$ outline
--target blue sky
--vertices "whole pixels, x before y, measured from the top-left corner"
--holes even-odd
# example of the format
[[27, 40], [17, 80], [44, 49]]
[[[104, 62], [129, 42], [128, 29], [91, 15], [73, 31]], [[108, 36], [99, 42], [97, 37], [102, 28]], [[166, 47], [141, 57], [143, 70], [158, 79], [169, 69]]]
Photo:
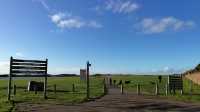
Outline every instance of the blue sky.
[[200, 20], [199, 9], [200, 1], [196, 0], [191, 1], [187, 0], [133, 0], [49, 0], [3, 0], [0, 5], [0, 12], [1, 16], [0, 21], [0, 73], [8, 73], [8, 65], [9, 57], [12, 56], [16, 58], [31, 59], [49, 59], [49, 73], [79, 73], [79, 69], [85, 67], [85, 64], [88, 59], [92, 64], [92, 73], [157, 73], [180, 72], [191, 68], [200, 62], [200, 54], [199, 50], [200, 46], [199, 42], [200, 28], [199, 29]]

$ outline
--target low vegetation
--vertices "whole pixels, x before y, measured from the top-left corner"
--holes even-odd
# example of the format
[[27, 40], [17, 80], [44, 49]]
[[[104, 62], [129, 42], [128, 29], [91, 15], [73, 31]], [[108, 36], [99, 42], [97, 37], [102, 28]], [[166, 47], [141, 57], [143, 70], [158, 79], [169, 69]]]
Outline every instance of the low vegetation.
[[[44, 100], [43, 96], [43, 92], [38, 92], [36, 95], [35, 92], [27, 92], [27, 86], [29, 81], [32, 80], [37, 81], [41, 81], [44, 79], [35, 77], [33, 78], [27, 78], [29, 77], [24, 78], [20, 77], [21, 78], [15, 78], [13, 82], [17, 87], [16, 96], [12, 95], [12, 102], [8, 102], [7, 99], [7, 80], [5, 79], [1, 79], [0, 82], [0, 112], [8, 111], [12, 110], [12, 109], [16, 103], [22, 102], [41, 103], [51, 103], [58, 104], [79, 103], [84, 101], [86, 97], [86, 85], [85, 81], [80, 81], [79, 77], [49, 77], [48, 80], [48, 99]], [[103, 82], [102, 78], [92, 77], [90, 83], [90, 94], [91, 98], [93, 98], [98, 97], [103, 95], [103, 86], [102, 82]], [[72, 92], [72, 87], [73, 83], [75, 86], [75, 92]], [[57, 91], [55, 95], [54, 89], [54, 85], [56, 84]]]
[[139, 75], [137, 75], [133, 76], [129, 75], [127, 76], [114, 76], [113, 79], [114, 81], [115, 79], [117, 84], [118, 82], [119, 84], [120, 80], [125, 81], [129, 81], [132, 83], [126, 84], [124, 86], [125, 90], [126, 90], [130, 92], [136, 92], [137, 90], [137, 84], [140, 84], [141, 86], [141, 90], [142, 94], [151, 95], [155, 95], [155, 84], [157, 83], [159, 87], [159, 97], [163, 97], [167, 98], [172, 99], [183, 101], [187, 101], [198, 102], [200, 101], [200, 86], [185, 78], [183, 78], [183, 95], [180, 94], [180, 91], [176, 91], [176, 93], [175, 95], [171, 94], [168, 94], [168, 96], [166, 96], [165, 91], [165, 86], [167, 82], [167, 76], [162, 76], [162, 79], [160, 83], [159, 82], [159, 76], [152, 75], [154, 76], [148, 75], [143, 76]]
[[[13, 102], [8, 102], [7, 99], [7, 80], [5, 79], [1, 79], [0, 82], [0, 111], [7, 111], [12, 110], [12, 109], [16, 103], [23, 102], [40, 103], [44, 103], [65, 104], [79, 103], [86, 100], [86, 84], [84, 81], [80, 81], [79, 77], [49, 77], [48, 80], [48, 99], [46, 100], [43, 99], [43, 92], [38, 92], [38, 95], [33, 92], [27, 92], [27, 87], [28, 81], [32, 80], [41, 81], [44, 79], [42, 78], [35, 78], [37, 77], [31, 78], [25, 78], [19, 77], [21, 78], [15, 78], [12, 84], [16, 84], [17, 88], [17, 92], [15, 96], [12, 95]], [[162, 76], [140, 75], [115, 75], [117, 76], [112, 76], [112, 81], [118, 84], [119, 84], [121, 79], [124, 84], [125, 90], [131, 92], [136, 92], [137, 90], [137, 84], [141, 84], [141, 90], [142, 94], [151, 95], [155, 95], [155, 88], [156, 82], [159, 86], [159, 97], [163, 97], [176, 100], [186, 101], [199, 102], [200, 100], [200, 86], [191, 82], [191, 81], [185, 78], [183, 82], [184, 86], [184, 90], [183, 88], [184, 94], [182, 95], [181, 96], [180, 91], [176, 91], [176, 95], [170, 95], [166, 96], [165, 93], [165, 86], [167, 82], [167, 76]], [[99, 76], [93, 76], [90, 81], [91, 97], [98, 97], [103, 95], [103, 80], [104, 79]], [[57, 87], [57, 91], [55, 95], [54, 91], [54, 87], [55, 83]], [[75, 84], [75, 92], [72, 92], [72, 85]], [[192, 93], [191, 90], [191, 83], [192, 85]]]

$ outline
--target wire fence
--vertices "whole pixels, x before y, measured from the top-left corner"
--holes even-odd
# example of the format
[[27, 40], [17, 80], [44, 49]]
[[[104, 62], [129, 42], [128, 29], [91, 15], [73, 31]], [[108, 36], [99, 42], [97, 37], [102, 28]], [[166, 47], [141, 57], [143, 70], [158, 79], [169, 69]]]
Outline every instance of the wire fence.
[[[76, 101], [78, 102], [84, 100], [86, 96], [86, 81], [82, 81], [78, 78], [80, 77], [49, 77], [47, 83], [47, 95], [48, 99], [62, 100], [68, 102], [72, 102]], [[14, 101], [20, 101], [18, 102], [25, 101], [36, 101], [43, 100], [43, 91], [28, 91], [28, 85], [29, 81], [33, 81], [42, 82], [43, 80], [43, 78], [33, 77], [29, 77], [23, 78], [15, 77], [14, 79], [13, 77], [12, 89], [11, 93], [13, 94], [11, 96]], [[90, 97], [93, 98], [98, 97], [104, 94], [103, 87], [103, 78], [90, 77]], [[0, 99], [6, 100], [7, 96], [7, 86], [8, 82], [6, 78], [0, 80]]]

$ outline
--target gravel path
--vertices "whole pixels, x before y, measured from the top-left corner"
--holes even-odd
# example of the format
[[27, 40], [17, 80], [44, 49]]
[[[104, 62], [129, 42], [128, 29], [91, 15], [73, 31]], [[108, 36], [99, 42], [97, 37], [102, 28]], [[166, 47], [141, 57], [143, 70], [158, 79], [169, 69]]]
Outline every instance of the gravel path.
[[200, 104], [196, 104], [180, 102], [176, 101], [169, 101], [169, 100], [154, 96], [143, 96], [141, 95], [139, 96], [133, 93], [126, 93], [122, 95], [120, 94], [120, 90], [117, 88], [109, 88], [109, 93], [100, 99], [80, 104], [70, 105], [66, 105], [62, 104], [58, 105], [54, 104], [39, 104], [19, 103], [16, 107], [16, 111], [19, 112], [200, 112]]

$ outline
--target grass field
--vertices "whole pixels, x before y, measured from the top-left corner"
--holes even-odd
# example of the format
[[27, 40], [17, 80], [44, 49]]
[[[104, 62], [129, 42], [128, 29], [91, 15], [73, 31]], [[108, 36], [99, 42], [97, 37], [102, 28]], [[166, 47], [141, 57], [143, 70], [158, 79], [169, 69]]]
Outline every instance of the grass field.
[[[79, 77], [51, 77], [49, 78], [48, 79], [48, 100], [44, 100], [43, 97], [43, 93], [41, 92], [37, 93], [39, 94], [34, 94], [34, 92], [29, 92], [25, 91], [27, 87], [27, 84], [29, 80], [34, 80], [41, 81], [44, 79], [40, 78], [18, 78], [14, 79], [13, 84], [14, 82], [17, 86], [17, 92], [16, 96], [12, 96], [12, 100], [13, 99], [15, 103], [22, 102], [44, 103], [54, 103], [59, 104], [59, 103], [63, 104], [74, 103], [78, 103], [84, 101], [86, 97], [86, 86], [85, 82], [81, 81], [80, 81]], [[167, 76], [162, 76], [162, 82], [158, 83], [158, 76], [148, 76], [136, 75], [132, 76], [113, 76], [112, 79], [117, 81], [117, 84], [120, 80], [124, 81], [128, 80], [132, 82], [129, 84], [124, 84], [125, 90], [132, 92], [136, 92], [137, 87], [137, 83], [141, 85], [141, 90], [142, 94], [150, 95], [154, 95], [155, 93], [155, 85], [156, 81], [159, 85], [159, 93], [160, 93], [159, 97], [163, 97], [171, 99], [185, 101], [200, 102], [200, 86], [197, 85], [192, 83], [192, 89], [193, 87], [192, 95], [190, 95], [190, 82], [188, 79], [184, 79], [184, 95], [180, 95], [180, 92], [176, 91], [177, 95], [171, 95], [165, 96], [165, 85], [167, 82]], [[13, 106], [12, 102], [7, 102], [7, 80], [0, 80], [0, 112], [10, 110]], [[103, 95], [103, 78], [97, 77], [92, 77], [90, 83], [91, 93], [91, 97], [98, 97], [102, 95]], [[53, 89], [53, 85], [56, 83], [58, 92], [56, 94], [52, 91]], [[75, 91], [73, 94], [72, 89], [72, 84], [75, 84]]]
[[113, 79], [117, 81], [118, 84], [119, 80], [127, 81], [128, 80], [132, 82], [129, 84], [125, 84], [124, 86], [125, 90], [135, 92], [137, 91], [137, 84], [140, 84], [141, 86], [141, 90], [142, 94], [153, 95], [155, 95], [155, 83], [158, 83], [159, 87], [159, 96], [162, 97], [166, 97], [170, 99], [180, 100], [181, 101], [185, 101], [200, 102], [200, 86], [196, 84], [192, 83], [192, 95], [190, 94], [191, 88], [191, 81], [185, 78], [183, 80], [183, 95], [180, 94], [180, 91], [176, 91], [176, 94], [174, 95], [170, 95], [169, 93], [167, 97], [165, 94], [165, 86], [167, 82], [167, 76], [162, 76], [162, 81], [163, 82], [159, 83], [158, 76], [144, 75], [146, 76], [137, 75], [133, 76], [114, 76]]
[[[84, 101], [86, 97], [86, 84], [84, 81], [80, 81], [79, 77], [51, 77], [49, 78], [48, 79], [48, 85], [47, 90], [48, 88], [48, 95], [47, 93], [48, 99], [46, 100], [44, 100], [43, 96], [43, 92], [38, 92], [38, 94], [36, 94], [33, 92], [28, 92], [26, 91], [27, 87], [27, 85], [30, 80], [41, 81], [44, 79], [42, 78], [15, 78], [13, 82], [17, 87], [17, 91], [15, 96], [12, 95], [12, 100], [15, 102], [14, 104], [7, 101], [7, 80], [0, 80], [0, 112], [8, 111], [13, 108], [15, 103], [22, 102], [26, 102], [43, 103], [52, 103], [57, 104], [62, 103], [78, 103]], [[96, 78], [92, 77], [90, 81], [90, 96], [91, 98], [98, 97], [103, 95], [103, 82], [102, 78]], [[54, 84], [56, 84], [57, 87], [57, 91], [55, 95], [54, 90]], [[72, 92], [72, 87], [73, 83], [75, 86], [75, 92]]]

